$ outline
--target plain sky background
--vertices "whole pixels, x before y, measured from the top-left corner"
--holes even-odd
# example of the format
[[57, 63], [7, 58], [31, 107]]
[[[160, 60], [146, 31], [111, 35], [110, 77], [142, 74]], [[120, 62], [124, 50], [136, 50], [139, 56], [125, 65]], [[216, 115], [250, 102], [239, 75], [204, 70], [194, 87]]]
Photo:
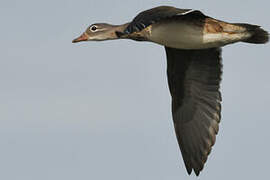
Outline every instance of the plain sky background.
[[[221, 1], [207, 0], [200, 1], [190, 0], [163, 1], [159, 0], [92, 0], [62, 1], [11, 0], [0, 2], [1, 39], [0, 44], [0, 161], [0, 180], [157, 180], [197, 179], [194, 175], [188, 177], [175, 137], [171, 115], [170, 100], [166, 76], [166, 64], [164, 48], [154, 44], [129, 41], [91, 42], [72, 45], [72, 40], [83, 32], [88, 25], [98, 22], [121, 24], [129, 21], [140, 11], [160, 5], [171, 5], [181, 8], [190, 8], [202, 10], [207, 15], [230, 22], [245, 22], [262, 25], [265, 29], [270, 30], [269, 15], [270, 0]], [[270, 45], [256, 45], [239, 43], [223, 48], [224, 71], [221, 91], [223, 95], [222, 121], [216, 143], [203, 171], [198, 179], [204, 180], [219, 179], [219, 180], [240, 179], [250, 180], [257, 179], [269, 179], [270, 143], [269, 121], [270, 87], [269, 57]]]

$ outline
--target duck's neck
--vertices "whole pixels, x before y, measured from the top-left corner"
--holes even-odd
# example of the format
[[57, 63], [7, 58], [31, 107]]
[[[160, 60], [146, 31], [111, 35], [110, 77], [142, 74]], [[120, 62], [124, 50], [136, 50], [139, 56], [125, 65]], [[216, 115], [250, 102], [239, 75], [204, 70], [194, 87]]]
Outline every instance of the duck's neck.
[[119, 39], [121, 38], [121, 34], [122, 34], [129, 24], [130, 23], [125, 23], [127, 24], [117, 25], [112, 25], [112, 29], [111, 27], [112, 31], [112, 34], [111, 35], [112, 39]]

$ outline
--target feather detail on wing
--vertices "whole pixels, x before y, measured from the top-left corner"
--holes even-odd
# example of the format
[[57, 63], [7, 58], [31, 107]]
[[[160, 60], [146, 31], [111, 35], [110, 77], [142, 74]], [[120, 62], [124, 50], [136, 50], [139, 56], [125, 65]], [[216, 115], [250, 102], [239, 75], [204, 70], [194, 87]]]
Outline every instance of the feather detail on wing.
[[167, 66], [168, 81], [172, 99], [172, 107], [173, 119], [178, 142], [180, 147], [186, 168], [189, 174], [194, 170], [195, 174], [198, 175], [203, 168], [212, 147], [215, 143], [216, 135], [218, 133], [219, 127], [221, 107], [221, 102], [220, 85], [222, 72], [221, 53], [221, 49], [217, 48], [198, 50], [187, 50], [175, 49], [166, 47], [167, 58], [168, 68]]
[[162, 6], [154, 8], [142, 12], [138, 14], [124, 31], [124, 34], [130, 34], [136, 32], [138, 32], [142, 30], [150, 25], [162, 20], [169, 18], [186, 15], [187, 14], [192, 14], [204, 17], [205, 15], [199, 11], [198, 10], [186, 9], [179, 9], [174, 7], [166, 6]]

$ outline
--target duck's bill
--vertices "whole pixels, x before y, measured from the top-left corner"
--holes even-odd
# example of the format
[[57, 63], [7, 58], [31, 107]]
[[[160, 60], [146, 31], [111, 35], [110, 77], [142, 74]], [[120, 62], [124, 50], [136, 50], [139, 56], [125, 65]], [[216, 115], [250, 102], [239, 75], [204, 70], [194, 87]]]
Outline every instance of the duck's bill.
[[72, 41], [72, 43], [75, 43], [83, 41], [87, 41], [88, 39], [88, 37], [86, 33], [83, 33], [82, 35]]

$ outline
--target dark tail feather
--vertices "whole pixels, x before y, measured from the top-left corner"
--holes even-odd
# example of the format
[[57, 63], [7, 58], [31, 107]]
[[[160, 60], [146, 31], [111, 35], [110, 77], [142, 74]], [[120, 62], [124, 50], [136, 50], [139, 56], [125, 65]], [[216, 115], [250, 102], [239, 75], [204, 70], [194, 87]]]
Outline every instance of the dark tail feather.
[[260, 27], [260, 26], [248, 24], [243, 24], [237, 23], [239, 24], [234, 24], [237, 25], [241, 26], [245, 28], [246, 28], [247, 32], [250, 33], [251, 36], [247, 39], [242, 41], [244, 42], [258, 44], [263, 44], [268, 42], [269, 40], [269, 33]]

